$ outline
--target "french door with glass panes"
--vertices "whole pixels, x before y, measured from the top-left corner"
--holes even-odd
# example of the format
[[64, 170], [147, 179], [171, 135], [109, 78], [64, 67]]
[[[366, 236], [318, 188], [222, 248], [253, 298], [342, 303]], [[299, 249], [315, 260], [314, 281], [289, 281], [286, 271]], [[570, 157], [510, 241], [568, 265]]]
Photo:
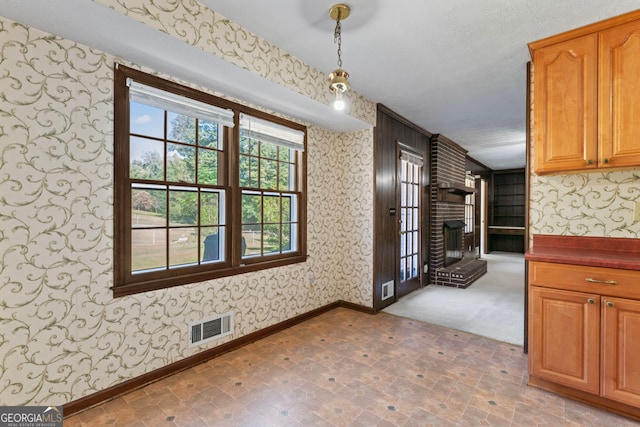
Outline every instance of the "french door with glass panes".
[[423, 163], [422, 156], [409, 151], [401, 150], [397, 164], [398, 186], [399, 219], [398, 224], [399, 229], [398, 252], [398, 268], [399, 272], [397, 296], [399, 298], [420, 287], [421, 255], [420, 251], [421, 245], [421, 191], [422, 184], [421, 180]]

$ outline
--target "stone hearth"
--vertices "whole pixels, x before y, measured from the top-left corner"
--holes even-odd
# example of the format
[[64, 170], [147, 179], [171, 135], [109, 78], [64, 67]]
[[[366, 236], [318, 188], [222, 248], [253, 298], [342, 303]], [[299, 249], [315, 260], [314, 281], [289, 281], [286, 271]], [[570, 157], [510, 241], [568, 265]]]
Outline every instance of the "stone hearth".
[[487, 261], [475, 258], [466, 258], [450, 266], [438, 268], [435, 273], [435, 284], [438, 285], [460, 288], [466, 288], [469, 286], [476, 280], [487, 272]]

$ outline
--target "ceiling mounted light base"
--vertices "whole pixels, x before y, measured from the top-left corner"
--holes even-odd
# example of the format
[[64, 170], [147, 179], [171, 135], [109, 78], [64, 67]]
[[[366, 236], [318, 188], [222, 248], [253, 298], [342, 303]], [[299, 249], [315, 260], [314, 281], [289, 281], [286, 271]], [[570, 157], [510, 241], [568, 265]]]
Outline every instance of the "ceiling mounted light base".
[[330, 81], [329, 84], [330, 89], [336, 92], [345, 92], [349, 90], [350, 86], [348, 80], [349, 74], [345, 70], [339, 69], [335, 69], [329, 76]]
[[332, 6], [329, 12], [330, 17], [335, 21], [342, 20], [344, 20], [349, 16], [350, 12], [350, 7], [344, 4], [337, 4], [333, 6]]

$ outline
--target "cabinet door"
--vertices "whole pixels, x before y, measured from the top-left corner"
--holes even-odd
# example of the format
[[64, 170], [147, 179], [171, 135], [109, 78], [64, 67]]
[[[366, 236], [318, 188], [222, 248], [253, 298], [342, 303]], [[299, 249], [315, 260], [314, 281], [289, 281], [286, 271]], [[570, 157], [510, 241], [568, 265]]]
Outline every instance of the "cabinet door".
[[596, 33], [535, 50], [534, 55], [534, 146], [535, 159], [534, 168], [535, 173], [597, 168], [597, 61], [598, 37]]
[[640, 166], [640, 20], [603, 31], [600, 36], [599, 89], [599, 156], [599, 167]]
[[600, 310], [600, 296], [591, 294], [536, 287], [531, 287], [529, 293], [530, 314], [529, 335], [529, 369], [530, 375], [560, 384], [596, 394], [599, 394]]
[[602, 388], [601, 395], [640, 408], [640, 301], [616, 298], [603, 297], [603, 329], [602, 342], [603, 348], [602, 355], [603, 359], [602, 368]]

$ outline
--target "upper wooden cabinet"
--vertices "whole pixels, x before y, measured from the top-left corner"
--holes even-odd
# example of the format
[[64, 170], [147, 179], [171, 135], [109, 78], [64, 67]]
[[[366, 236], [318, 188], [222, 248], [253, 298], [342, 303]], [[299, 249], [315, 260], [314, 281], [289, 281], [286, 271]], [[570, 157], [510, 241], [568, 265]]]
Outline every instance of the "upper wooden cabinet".
[[640, 36], [640, 10], [529, 44], [534, 64], [534, 172], [540, 173], [640, 166]]
[[609, 29], [600, 33], [598, 78], [599, 92], [598, 128], [599, 140], [598, 148], [599, 159], [603, 159], [605, 167], [640, 166], [640, 20]]

